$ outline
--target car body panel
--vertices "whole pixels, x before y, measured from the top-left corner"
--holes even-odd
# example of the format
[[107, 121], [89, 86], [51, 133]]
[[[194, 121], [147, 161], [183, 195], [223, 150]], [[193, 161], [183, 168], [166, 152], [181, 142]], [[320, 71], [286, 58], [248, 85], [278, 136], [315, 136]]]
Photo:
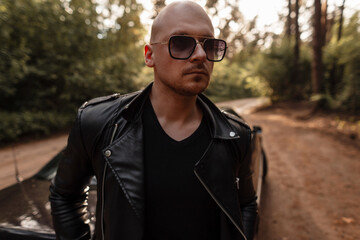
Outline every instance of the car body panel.
[[50, 204], [48, 199], [50, 182], [46, 180], [41, 180], [34, 178], [30, 178], [22, 182], [17, 183], [7, 188], [3, 189], [0, 193], [0, 236], [20, 235], [21, 236], [33, 235], [37, 237], [36, 239], [53, 239], [54, 233], [51, 222], [52, 222], [50, 212]]

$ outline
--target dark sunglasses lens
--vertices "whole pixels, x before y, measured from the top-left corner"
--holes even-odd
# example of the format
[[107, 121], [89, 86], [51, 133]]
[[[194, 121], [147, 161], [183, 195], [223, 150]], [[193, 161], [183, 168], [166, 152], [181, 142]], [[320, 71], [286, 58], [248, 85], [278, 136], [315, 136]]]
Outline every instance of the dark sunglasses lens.
[[216, 39], [207, 39], [204, 44], [204, 49], [207, 55], [207, 58], [212, 61], [221, 61], [223, 58], [225, 54], [226, 48], [226, 43], [224, 40]]
[[185, 59], [189, 58], [193, 51], [196, 45], [196, 41], [191, 37], [185, 36], [172, 36], [169, 41], [169, 47], [170, 53], [173, 58], [181, 59]]

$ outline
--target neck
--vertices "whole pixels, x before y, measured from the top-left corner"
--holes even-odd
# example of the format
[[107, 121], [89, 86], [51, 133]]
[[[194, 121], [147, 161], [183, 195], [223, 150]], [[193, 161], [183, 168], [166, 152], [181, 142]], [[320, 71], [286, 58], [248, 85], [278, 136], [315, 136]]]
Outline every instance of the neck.
[[154, 83], [153, 87], [150, 94], [150, 99], [154, 109], [158, 118], [160, 117], [164, 117], [170, 120], [178, 121], [182, 119], [185, 121], [192, 118], [192, 116], [198, 114], [199, 110], [196, 103], [197, 99], [197, 95], [191, 96], [187, 96], [179, 94], [169, 91], [159, 89]]
[[187, 96], [175, 93], [166, 89], [162, 89], [157, 86], [155, 82], [151, 90], [150, 97], [151, 102], [158, 120], [165, 132], [170, 136], [176, 140], [181, 140], [187, 137], [193, 133], [201, 123], [202, 116], [202, 112], [196, 103], [197, 99], [197, 95], [191, 96]]

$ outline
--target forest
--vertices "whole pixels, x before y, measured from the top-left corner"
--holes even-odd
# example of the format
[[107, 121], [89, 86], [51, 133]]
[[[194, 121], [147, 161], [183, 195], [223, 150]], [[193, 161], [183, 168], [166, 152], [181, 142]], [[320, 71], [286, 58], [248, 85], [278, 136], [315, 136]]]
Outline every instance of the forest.
[[[77, 109], [83, 102], [92, 98], [117, 92], [122, 94], [140, 89], [152, 81], [152, 69], [146, 67], [143, 60], [143, 50], [148, 32], [140, 17], [145, 8], [137, 0], [0, 0], [0, 145], [15, 142], [25, 137], [38, 137], [69, 129], [74, 120]], [[247, 22], [239, 8], [240, 0], [231, 1], [207, 0], [205, 7], [211, 18], [219, 19], [216, 28], [217, 37], [226, 40], [229, 46], [225, 60], [216, 64], [210, 85], [205, 94], [215, 101], [221, 101], [240, 98], [268, 96], [274, 101], [313, 101], [317, 107], [356, 114], [360, 112], [360, 27], [359, 10], [354, 9], [351, 15], [345, 15], [346, 1], [342, 0], [341, 5], [329, 7], [327, 0], [283, 0], [286, 7], [278, 17], [283, 26], [281, 33], [256, 28], [257, 17]], [[153, 0], [153, 19], [165, 4], [165, 0]], [[222, 15], [224, 9], [228, 10], [226, 16]], [[308, 22], [301, 21], [308, 16]]]

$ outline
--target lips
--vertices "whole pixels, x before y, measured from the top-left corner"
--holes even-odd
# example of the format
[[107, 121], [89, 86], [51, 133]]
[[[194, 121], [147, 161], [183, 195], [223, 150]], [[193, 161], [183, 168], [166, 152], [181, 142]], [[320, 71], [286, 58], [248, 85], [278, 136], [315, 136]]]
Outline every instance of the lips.
[[189, 66], [183, 70], [183, 75], [192, 75], [190, 74], [199, 75], [204, 75], [208, 77], [209, 75], [209, 71], [208, 71], [206, 66], [203, 65], [205, 64], [194, 64]]
[[208, 75], [207, 72], [203, 71], [194, 71], [186, 73], [187, 74], [199, 74]]
[[185, 75], [196, 74], [200, 74], [208, 76], [209, 75], [207, 71], [203, 69], [191, 69], [189, 70], [184, 72]]

